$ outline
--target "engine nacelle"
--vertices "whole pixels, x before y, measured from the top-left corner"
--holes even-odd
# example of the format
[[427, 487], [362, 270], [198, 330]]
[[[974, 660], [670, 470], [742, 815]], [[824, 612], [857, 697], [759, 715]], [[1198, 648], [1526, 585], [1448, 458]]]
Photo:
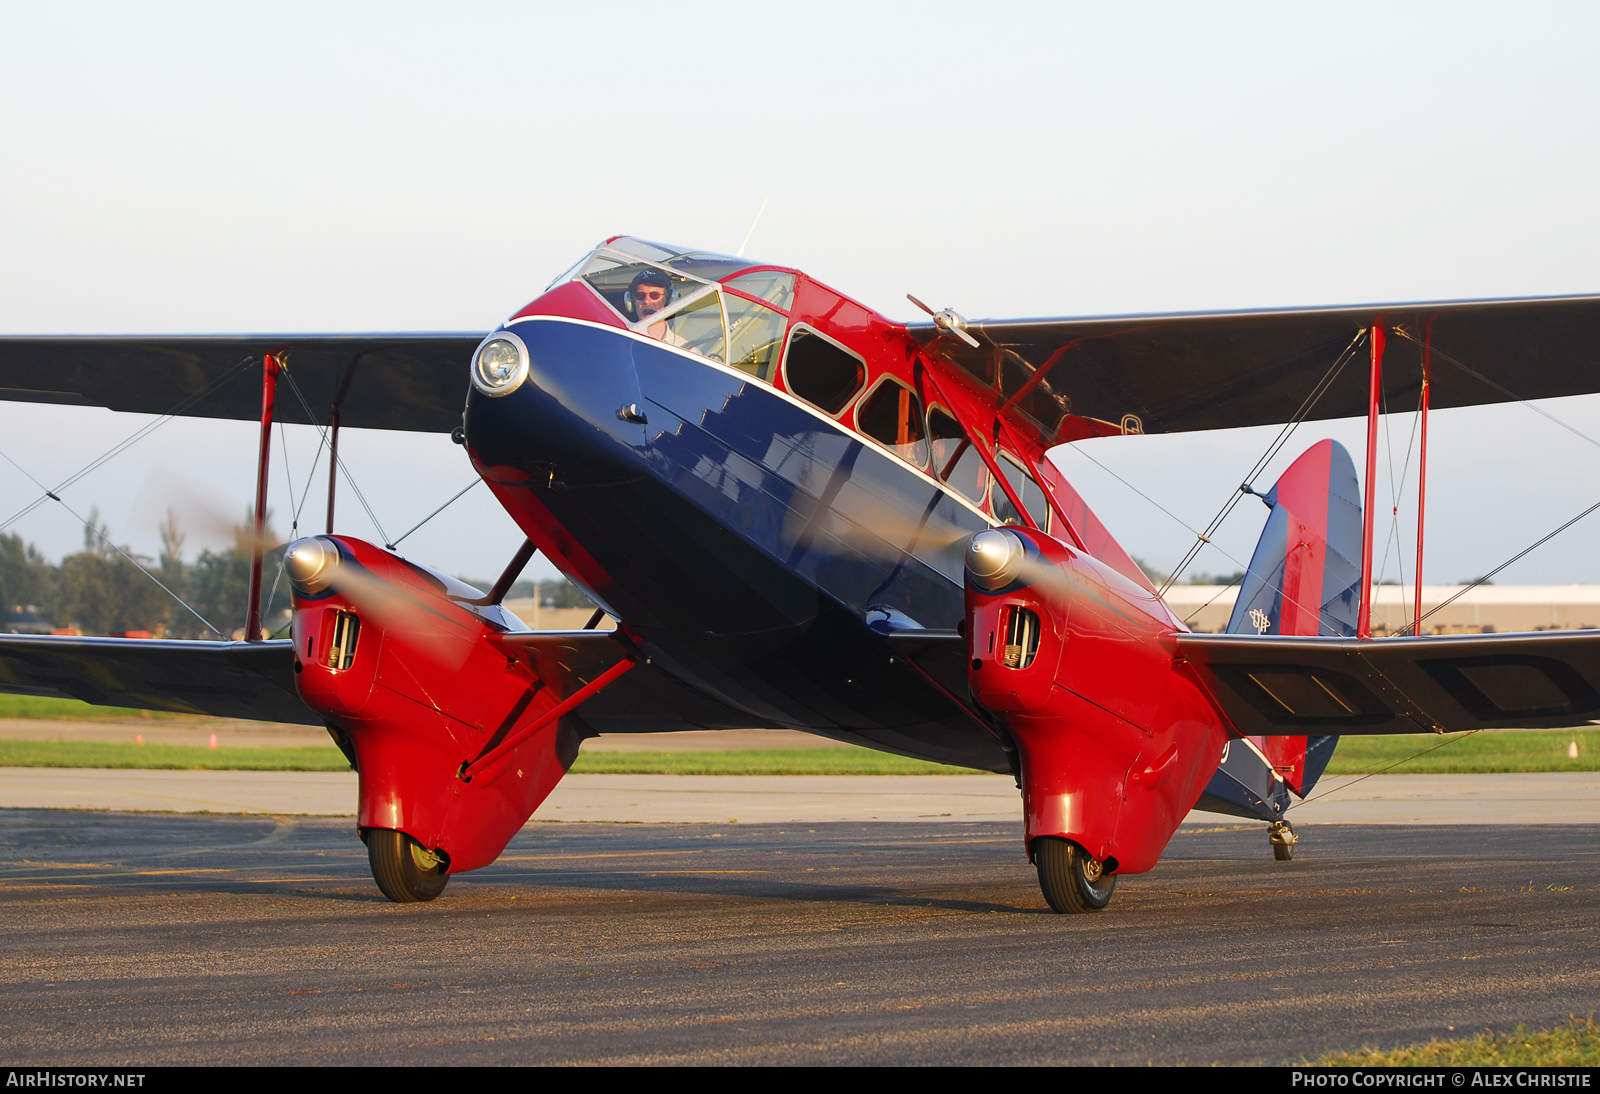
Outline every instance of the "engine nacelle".
[[364, 542], [344, 536], [319, 536], [292, 544], [285, 566], [294, 585], [295, 680], [302, 699], [348, 737], [360, 781], [359, 828], [398, 829], [447, 859], [451, 874], [492, 863], [562, 776], [577, 754], [577, 735], [554, 720], [475, 775], [466, 766], [516, 735], [558, 704], [561, 697], [501, 637], [519, 626], [499, 607], [470, 604], [477, 591]]
[[1041, 836], [1058, 836], [1075, 842], [1114, 872], [1133, 873], [1150, 869], [1216, 769], [1227, 735], [1224, 722], [1177, 653], [1172, 636], [1182, 627], [1158, 598], [1096, 560], [1034, 529], [1002, 528], [977, 534], [967, 549], [966, 622], [971, 696], [1014, 738], [1019, 756], [1028, 848]]

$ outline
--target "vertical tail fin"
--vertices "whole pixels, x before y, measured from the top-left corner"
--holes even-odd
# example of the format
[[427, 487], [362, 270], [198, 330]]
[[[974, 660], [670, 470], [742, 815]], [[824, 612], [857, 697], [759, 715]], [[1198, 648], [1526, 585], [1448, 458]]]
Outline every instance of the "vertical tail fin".
[[[1254, 553], [1227, 628], [1228, 633], [1322, 636], [1354, 635], [1361, 573], [1362, 503], [1353, 463], [1344, 446], [1326, 439], [1311, 447], [1285, 471], [1263, 499], [1272, 511]], [[1198, 805], [1202, 809], [1274, 820], [1289, 806], [1289, 791], [1305, 797], [1320, 778], [1338, 742], [1337, 736], [1297, 737], [1273, 736], [1234, 741]]]

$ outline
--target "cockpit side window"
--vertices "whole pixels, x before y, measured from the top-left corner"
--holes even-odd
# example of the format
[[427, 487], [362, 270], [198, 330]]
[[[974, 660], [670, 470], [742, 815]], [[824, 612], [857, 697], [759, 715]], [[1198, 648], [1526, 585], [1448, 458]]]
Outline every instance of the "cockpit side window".
[[652, 314], [673, 307], [677, 302], [700, 288], [700, 282], [652, 264], [637, 262], [625, 263], [598, 254], [580, 275], [580, 279], [588, 284], [630, 324], [638, 324]]
[[721, 294], [711, 290], [698, 299], [688, 303], [664, 321], [665, 331], [657, 330], [662, 324], [647, 324], [644, 331], [664, 342], [719, 361], [725, 361], [723, 316], [720, 301]]
[[976, 504], [982, 504], [988, 482], [988, 473], [981, 457], [956, 419], [941, 407], [933, 406], [928, 416], [933, 468], [938, 477], [952, 488]]
[[809, 328], [797, 325], [792, 330], [783, 366], [783, 374], [787, 388], [794, 395], [812, 404], [831, 416], [838, 416], [865, 385], [866, 369], [863, 359]]
[[861, 403], [856, 412], [857, 426], [863, 434], [883, 444], [908, 463], [923, 468], [927, 467], [929, 453], [923, 425], [921, 403], [914, 392], [891, 378], [885, 378]]
[[780, 312], [731, 293], [724, 293], [723, 298], [727, 317], [729, 344], [728, 363], [764, 381], [771, 382], [779, 358], [788, 319]]
[[[1028, 472], [1010, 455], [1000, 451], [997, 463], [1037, 527], [1048, 533], [1050, 525], [1050, 507], [1043, 490]], [[990, 501], [991, 512], [998, 521], [1009, 524], [1023, 524], [1022, 519], [998, 483], [991, 480]]]

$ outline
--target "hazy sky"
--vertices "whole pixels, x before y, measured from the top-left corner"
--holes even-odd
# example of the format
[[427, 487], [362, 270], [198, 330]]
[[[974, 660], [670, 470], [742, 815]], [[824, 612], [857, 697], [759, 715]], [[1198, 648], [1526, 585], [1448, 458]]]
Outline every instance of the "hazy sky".
[[[0, 332], [61, 333], [490, 329], [602, 237], [619, 233], [732, 251], [770, 196], [749, 253], [802, 268], [896, 318], [911, 318], [906, 291], [974, 317], [1088, 314], [1600, 291], [1597, 9], [1578, 5], [1121, 6], [861, 4], [352, 5], [0, 5]], [[1436, 414], [1430, 460], [1429, 577], [1451, 581], [1479, 573], [1600, 498], [1600, 450], [1519, 406]], [[96, 505], [117, 539], [154, 553], [156, 524], [170, 505], [195, 529], [191, 549], [215, 539], [202, 513], [241, 514], [253, 493], [254, 425], [182, 421], [167, 426], [66, 495], [79, 512]], [[1268, 441], [1270, 430], [1094, 441], [1092, 453], [1190, 524], [1203, 526]], [[348, 463], [392, 536], [472, 479], [464, 454], [442, 438], [349, 431]], [[144, 422], [138, 416], [0, 402], [0, 450], [45, 480], [58, 481]], [[410, 557], [455, 572], [492, 576], [518, 544], [516, 529], [481, 487], [403, 545]], [[1056, 457], [1131, 551], [1161, 566], [1179, 558], [1192, 535], [1076, 453]], [[1600, 515], [1508, 571], [1501, 582], [1600, 582]], [[52, 504], [12, 526], [56, 557], [81, 544], [81, 526]], [[1266, 511], [1249, 502], [1231, 520], [1218, 546], [1246, 560]], [[1546, 410], [1600, 438], [1600, 396], [1547, 405]], [[37, 495], [25, 478], [0, 462], [0, 521]], [[1282, 462], [1327, 434], [1360, 451], [1361, 423], [1305, 427]], [[317, 442], [308, 428], [287, 435], [297, 500]], [[286, 533], [291, 502], [277, 445], [272, 504]], [[379, 538], [346, 492], [340, 530]], [[1398, 415], [1391, 424], [1397, 479], [1412, 423]], [[1200, 569], [1232, 571], [1231, 559], [1208, 550]]]

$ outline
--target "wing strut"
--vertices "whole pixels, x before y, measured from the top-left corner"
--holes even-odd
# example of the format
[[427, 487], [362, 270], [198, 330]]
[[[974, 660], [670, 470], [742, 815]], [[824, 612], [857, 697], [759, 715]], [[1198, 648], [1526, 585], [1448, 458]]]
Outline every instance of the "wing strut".
[[261, 642], [261, 595], [263, 546], [265, 527], [271, 431], [275, 398], [276, 379], [280, 366], [279, 358], [273, 352], [263, 355], [262, 407], [260, 421], [260, 444], [258, 460], [258, 475], [251, 554], [251, 574], [245, 636], [247, 642]]
[[[957, 405], [945, 395], [934, 370], [919, 359], [917, 371], [931, 383], [935, 393], [966, 434], [969, 442], [985, 463], [989, 471], [1028, 528], [1037, 528], [1035, 522], [1007, 478], [1001, 471], [993, 454], [982, 441], [979, 435], [963, 417]], [[1052, 492], [1040, 482], [1048, 502], [1056, 512], [1074, 543], [1081, 550], [1087, 550], [1074, 527]], [[1035, 468], [1035, 475], [1039, 480], [1043, 478]], [[925, 406], [928, 401], [924, 394], [923, 401]], [[996, 423], [1002, 422], [997, 416]]]
[[1414, 576], [1415, 595], [1414, 627], [1419, 638], [1422, 613], [1422, 587], [1426, 476], [1432, 335], [1433, 319], [1429, 318], [1425, 325], [1424, 351], [1422, 365], [1422, 386], [1420, 398], [1420, 452], [1418, 497], [1416, 561]]
[[1373, 547], [1375, 524], [1375, 494], [1378, 426], [1382, 388], [1382, 365], [1385, 342], [1385, 331], [1380, 318], [1371, 326], [1370, 345], [1370, 370], [1364, 495], [1364, 520], [1362, 554], [1362, 584], [1357, 621], [1357, 638], [1371, 639], [1370, 623], [1373, 573]]

